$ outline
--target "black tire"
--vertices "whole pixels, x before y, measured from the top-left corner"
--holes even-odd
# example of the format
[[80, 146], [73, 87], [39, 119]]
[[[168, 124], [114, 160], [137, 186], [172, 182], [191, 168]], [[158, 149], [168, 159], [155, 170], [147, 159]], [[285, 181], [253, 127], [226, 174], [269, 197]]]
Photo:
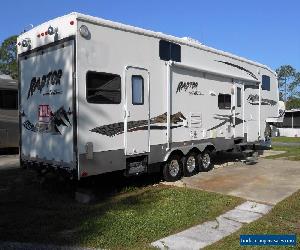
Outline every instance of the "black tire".
[[165, 181], [173, 182], [178, 180], [181, 179], [182, 175], [182, 171], [183, 167], [182, 158], [178, 155], [174, 155], [171, 155], [168, 160], [165, 164], [163, 168], [163, 177]]
[[188, 177], [197, 174], [199, 171], [199, 154], [198, 154], [195, 152], [189, 152], [185, 158], [184, 157], [184, 161], [183, 168], [184, 176]]
[[27, 164], [22, 160], [20, 160], [20, 168], [22, 169], [26, 169], [27, 168]]
[[213, 167], [213, 166], [211, 158], [211, 152], [208, 150], [204, 150], [204, 151], [201, 155], [201, 159], [200, 168], [202, 172], [206, 172], [210, 171]]

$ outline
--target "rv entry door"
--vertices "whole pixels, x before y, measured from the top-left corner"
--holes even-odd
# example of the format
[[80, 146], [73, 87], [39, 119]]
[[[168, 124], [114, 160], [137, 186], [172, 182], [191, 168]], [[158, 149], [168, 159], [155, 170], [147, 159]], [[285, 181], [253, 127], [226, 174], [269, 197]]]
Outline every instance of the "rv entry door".
[[259, 86], [256, 84], [248, 84], [250, 85], [245, 84], [244, 87], [244, 99], [245, 103], [244, 110], [244, 116], [246, 121], [246, 125], [247, 141], [250, 142], [254, 142], [258, 141], [259, 133], [259, 107], [260, 103], [259, 92]]
[[132, 155], [144, 153], [149, 152], [149, 139], [150, 125], [149, 116], [150, 112], [149, 107], [149, 72], [145, 69], [136, 67], [128, 66], [125, 71], [125, 82], [125, 91], [126, 99], [124, 128], [125, 142], [125, 155]]
[[243, 138], [244, 136], [244, 102], [243, 98], [244, 94], [244, 90], [243, 83], [241, 82], [235, 81], [234, 86], [235, 84], [235, 97], [234, 95], [235, 101], [234, 100], [235, 105], [234, 116], [234, 137], [237, 138]]

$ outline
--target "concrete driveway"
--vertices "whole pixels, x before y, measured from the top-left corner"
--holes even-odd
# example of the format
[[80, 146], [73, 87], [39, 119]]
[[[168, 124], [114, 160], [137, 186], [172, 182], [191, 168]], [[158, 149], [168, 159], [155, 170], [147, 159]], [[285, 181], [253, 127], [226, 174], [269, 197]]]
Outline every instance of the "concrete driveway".
[[283, 159], [273, 160], [259, 158], [259, 162], [253, 165], [249, 165], [239, 162], [230, 166], [214, 169], [209, 172], [202, 172], [194, 176], [187, 178], [183, 178], [182, 181], [186, 186], [199, 189], [226, 194], [241, 197], [245, 199], [260, 202], [274, 205], [275, 204], [289, 196], [296, 191], [300, 189], [300, 162], [295, 161], [281, 160]]
[[[245, 199], [274, 205], [285, 198], [289, 196], [296, 191], [300, 189], [300, 161], [290, 161], [282, 159], [274, 160], [259, 158], [259, 162], [253, 165], [249, 165], [239, 162], [235, 163], [232, 165], [214, 169], [209, 172], [202, 172], [192, 177], [184, 178], [180, 181], [180, 186], [184, 185], [188, 187], [226, 194], [241, 197]], [[15, 168], [19, 168], [19, 162], [18, 155], [0, 155], [0, 169]]]
[[0, 155], [0, 170], [5, 169], [18, 168], [20, 166], [19, 163], [19, 155]]

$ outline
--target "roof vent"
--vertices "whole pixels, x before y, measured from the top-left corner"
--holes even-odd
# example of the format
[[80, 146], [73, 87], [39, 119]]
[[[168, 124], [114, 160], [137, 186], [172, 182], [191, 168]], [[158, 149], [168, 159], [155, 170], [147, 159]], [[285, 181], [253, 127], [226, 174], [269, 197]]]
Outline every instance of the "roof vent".
[[189, 37], [182, 37], [182, 41], [183, 40], [193, 43], [202, 44], [201, 42], [193, 38]]

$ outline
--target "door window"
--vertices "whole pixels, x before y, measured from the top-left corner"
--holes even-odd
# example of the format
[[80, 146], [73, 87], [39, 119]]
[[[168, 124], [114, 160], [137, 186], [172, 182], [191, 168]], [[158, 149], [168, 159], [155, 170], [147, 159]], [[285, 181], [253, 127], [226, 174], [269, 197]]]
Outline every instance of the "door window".
[[133, 75], [132, 78], [132, 104], [135, 105], [143, 105], [144, 103], [144, 80], [142, 76], [140, 75]]
[[237, 87], [237, 98], [236, 96], [237, 100], [237, 107], [241, 107], [241, 88], [239, 87]]

